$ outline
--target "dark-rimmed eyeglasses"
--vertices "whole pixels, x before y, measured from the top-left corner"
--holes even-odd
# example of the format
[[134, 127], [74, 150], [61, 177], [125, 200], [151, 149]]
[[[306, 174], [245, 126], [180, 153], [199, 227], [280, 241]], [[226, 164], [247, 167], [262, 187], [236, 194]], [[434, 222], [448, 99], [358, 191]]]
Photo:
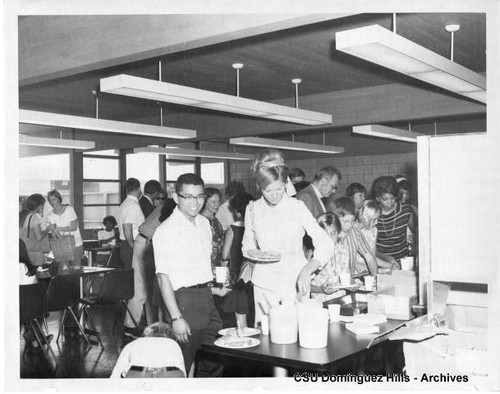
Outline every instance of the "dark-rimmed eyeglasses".
[[206, 195], [204, 194], [200, 194], [196, 196], [190, 195], [183, 195], [178, 193], [177, 195], [182, 198], [186, 200], [186, 202], [190, 203], [197, 202], [204, 202], [206, 198]]

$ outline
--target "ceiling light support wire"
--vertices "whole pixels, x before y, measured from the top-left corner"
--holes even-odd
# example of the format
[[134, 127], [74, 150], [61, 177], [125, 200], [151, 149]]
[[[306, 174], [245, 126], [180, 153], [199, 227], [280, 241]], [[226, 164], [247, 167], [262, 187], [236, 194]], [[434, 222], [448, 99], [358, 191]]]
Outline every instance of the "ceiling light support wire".
[[95, 97], [95, 115], [96, 119], [99, 119], [99, 101], [98, 90], [96, 87], [96, 89], [92, 91], [92, 92]]
[[295, 108], [299, 109], [298, 102], [298, 85], [303, 81], [299, 78], [295, 78], [290, 81], [295, 85]]
[[458, 31], [460, 29], [460, 25], [456, 24], [449, 24], [445, 26], [446, 32], [447, 30], [450, 34], [451, 35], [450, 40], [450, 60], [453, 61], [454, 61], [454, 33]]
[[234, 63], [233, 65], [232, 63], [232, 68], [236, 70], [236, 96], [239, 97], [240, 97], [240, 69], [243, 68], [244, 65], [241, 63]]
[[393, 33], [397, 34], [396, 33], [396, 13], [393, 13], [392, 16], [392, 29]]

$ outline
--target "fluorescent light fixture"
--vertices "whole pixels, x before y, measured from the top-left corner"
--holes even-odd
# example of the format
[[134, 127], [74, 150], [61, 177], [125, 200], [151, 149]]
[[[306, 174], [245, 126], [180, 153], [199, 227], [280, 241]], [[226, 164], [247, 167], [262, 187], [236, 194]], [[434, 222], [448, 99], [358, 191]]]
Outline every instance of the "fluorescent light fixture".
[[415, 143], [417, 142], [417, 136], [423, 136], [427, 134], [423, 134], [402, 129], [393, 128], [385, 126], [379, 125], [365, 125], [361, 126], [353, 126], [353, 133], [360, 134], [368, 135], [369, 136], [385, 138]]
[[293, 150], [332, 154], [345, 152], [343, 147], [322, 145], [288, 141], [269, 139], [254, 137], [242, 137], [240, 138], [230, 138], [230, 144], [237, 145], [242, 145], [260, 147], [269, 147], [286, 150]]
[[138, 148], [134, 148], [134, 153], [149, 153], [165, 155], [169, 158], [186, 157], [214, 158], [218, 159], [239, 160], [253, 160], [255, 156], [245, 154], [231, 153], [212, 151], [207, 151], [191, 149], [187, 149], [172, 147], [140, 147]]
[[257, 117], [307, 125], [328, 125], [332, 123], [332, 115], [290, 107], [209, 91], [159, 81], [122, 74], [115, 76], [100, 79], [100, 90], [103, 92], [165, 102], [192, 106]]
[[60, 139], [54, 138], [36, 137], [19, 134], [19, 144], [22, 145], [45, 147], [63, 148], [70, 149], [91, 149], [95, 148], [95, 142], [82, 140]]
[[88, 130], [145, 136], [178, 139], [187, 139], [196, 137], [196, 130], [175, 128], [141, 124], [76, 116], [25, 110], [19, 110], [19, 122], [23, 123]]
[[365, 26], [336, 33], [336, 49], [393, 70], [402, 73], [461, 95], [486, 103], [486, 78], [480, 74], [476, 73], [395, 33], [378, 25]]

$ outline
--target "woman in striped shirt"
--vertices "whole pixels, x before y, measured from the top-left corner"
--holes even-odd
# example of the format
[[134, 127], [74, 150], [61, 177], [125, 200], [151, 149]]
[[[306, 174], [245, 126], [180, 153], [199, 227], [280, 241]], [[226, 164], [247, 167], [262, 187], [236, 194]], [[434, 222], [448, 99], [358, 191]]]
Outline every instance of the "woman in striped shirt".
[[399, 191], [398, 185], [395, 178], [391, 176], [383, 176], [376, 179], [372, 185], [372, 196], [381, 204], [382, 212], [378, 220], [377, 227], [378, 232], [377, 239], [377, 256], [392, 263], [392, 260], [398, 261], [408, 255], [409, 249], [408, 250], [407, 230], [409, 229], [414, 234], [416, 234], [416, 218], [411, 207], [397, 202]]

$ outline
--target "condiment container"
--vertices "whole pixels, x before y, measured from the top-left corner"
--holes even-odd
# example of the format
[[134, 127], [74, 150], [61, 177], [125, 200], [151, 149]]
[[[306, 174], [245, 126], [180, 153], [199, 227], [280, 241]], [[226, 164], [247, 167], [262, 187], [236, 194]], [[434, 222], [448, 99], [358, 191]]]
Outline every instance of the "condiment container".
[[298, 334], [297, 312], [294, 305], [276, 305], [271, 309], [269, 314], [270, 322], [270, 341], [277, 344], [287, 344], [296, 343]]
[[299, 334], [299, 343], [301, 347], [308, 348], [322, 348], [327, 346], [328, 338], [328, 329], [329, 317], [327, 309], [317, 307], [313, 304], [299, 305], [297, 306]]

